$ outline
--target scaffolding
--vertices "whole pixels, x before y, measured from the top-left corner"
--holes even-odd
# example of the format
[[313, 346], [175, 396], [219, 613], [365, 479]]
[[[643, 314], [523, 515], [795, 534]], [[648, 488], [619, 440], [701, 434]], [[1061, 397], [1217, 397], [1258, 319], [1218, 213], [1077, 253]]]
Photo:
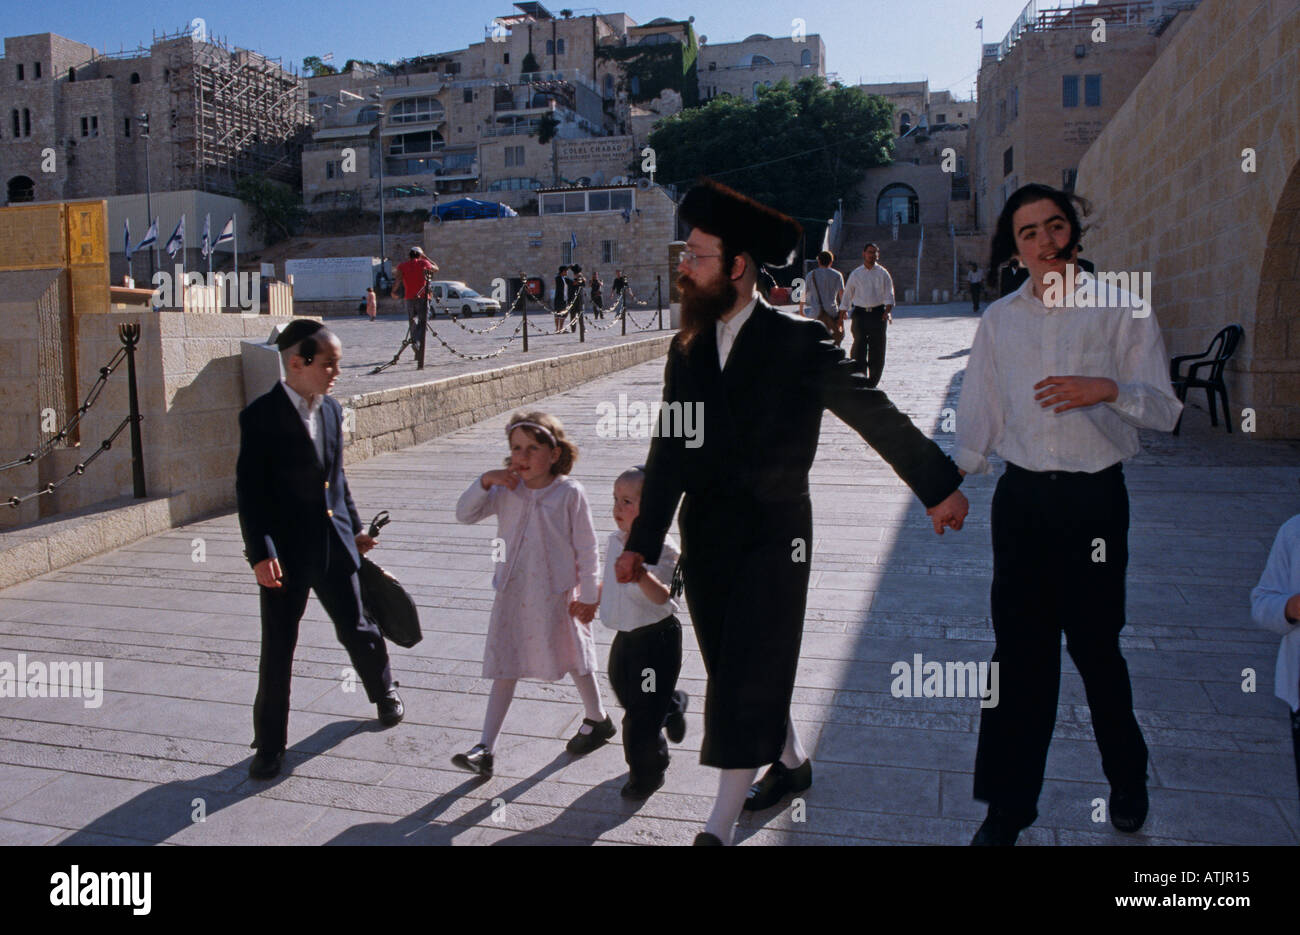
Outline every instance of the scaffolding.
[[170, 131], [174, 146], [175, 187], [231, 194], [239, 177], [258, 173], [300, 189], [302, 145], [311, 131], [306, 89], [296, 74], [283, 68], [279, 61], [245, 49], [232, 48], [219, 38], [199, 39], [188, 31], [156, 37], [151, 50], [155, 68], [162, 64], [171, 107]]

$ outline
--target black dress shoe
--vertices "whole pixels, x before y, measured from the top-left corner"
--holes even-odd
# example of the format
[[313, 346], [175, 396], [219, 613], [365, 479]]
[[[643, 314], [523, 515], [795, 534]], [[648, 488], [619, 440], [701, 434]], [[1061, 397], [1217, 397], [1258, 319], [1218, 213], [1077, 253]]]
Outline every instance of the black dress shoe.
[[812, 781], [811, 760], [805, 760], [803, 764], [793, 769], [787, 768], [779, 760], [770, 766], [762, 778], [751, 787], [743, 807], [746, 811], [756, 811], [768, 809], [776, 805], [788, 794], [799, 793], [810, 788]]
[[693, 842], [693, 846], [724, 846], [722, 841], [714, 834], [707, 832], [699, 832], [696, 836]]
[[673, 707], [665, 720], [665, 729], [668, 739], [675, 744], [681, 743], [685, 736], [686, 730], [686, 724], [684, 716], [689, 704], [689, 697], [687, 693], [681, 690], [676, 690], [672, 693]]
[[250, 778], [264, 780], [273, 778], [280, 774], [283, 765], [284, 751], [274, 753], [258, 750], [250, 764], [249, 771]]
[[1119, 831], [1126, 833], [1134, 833], [1143, 826], [1149, 810], [1149, 799], [1145, 781], [1140, 785], [1113, 788], [1109, 798], [1109, 811], [1112, 825]]
[[639, 779], [630, 777], [620, 791], [622, 797], [633, 800], [645, 800], [664, 785], [665, 774], [661, 772], [651, 776]]
[[485, 778], [489, 778], [493, 775], [494, 757], [482, 744], [478, 744], [467, 753], [456, 754], [452, 758], [452, 764]]
[[1024, 825], [1011, 819], [1007, 814], [996, 808], [991, 807], [985, 820], [977, 831], [971, 842], [971, 846], [1012, 846], [1016, 843], [1018, 836]]
[[393, 727], [404, 719], [404, 706], [395, 686], [377, 704], [379, 721], [386, 727]]
[[571, 754], [577, 756], [585, 755], [604, 745], [615, 735], [616, 730], [608, 714], [603, 722], [597, 722], [587, 718], [583, 718], [583, 724], [588, 725], [592, 728], [591, 732], [585, 734], [580, 731], [571, 738], [566, 745], [566, 750]]

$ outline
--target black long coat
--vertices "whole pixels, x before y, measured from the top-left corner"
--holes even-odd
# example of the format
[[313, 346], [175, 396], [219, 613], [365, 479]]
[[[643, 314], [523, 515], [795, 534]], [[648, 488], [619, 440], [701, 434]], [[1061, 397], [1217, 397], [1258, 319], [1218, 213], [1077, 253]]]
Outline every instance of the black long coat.
[[680, 517], [686, 597], [709, 678], [701, 763], [721, 768], [758, 767], [776, 760], [782, 750], [798, 661], [811, 560], [812, 522], [808, 474], [816, 453], [823, 411], [828, 408], [857, 431], [929, 507], [939, 503], [960, 486], [960, 476], [953, 462], [879, 391], [868, 387], [821, 322], [781, 313], [760, 299], [736, 339], [725, 370], [719, 368], [715, 327], [707, 325], [684, 354], [674, 341], [665, 368], [664, 404], [703, 402], [703, 443], [691, 448], [688, 438], [660, 436], [652, 440], [638, 518], [630, 531], [626, 548], [656, 562], [679, 501], [684, 495]]

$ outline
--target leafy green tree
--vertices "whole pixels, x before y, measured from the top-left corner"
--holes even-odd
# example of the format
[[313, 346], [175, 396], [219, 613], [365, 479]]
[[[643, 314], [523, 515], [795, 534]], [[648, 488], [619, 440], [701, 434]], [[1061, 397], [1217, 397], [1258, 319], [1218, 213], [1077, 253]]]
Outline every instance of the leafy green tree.
[[269, 245], [294, 236], [306, 217], [306, 213], [301, 204], [298, 194], [288, 187], [260, 175], [251, 175], [240, 177], [236, 183], [236, 196], [255, 210], [252, 225], [253, 232], [261, 234], [265, 244]]
[[702, 175], [708, 176], [802, 220], [810, 246], [820, 241], [824, 224], [814, 219], [831, 218], [841, 197], [847, 209], [857, 208], [861, 198], [853, 191], [868, 168], [890, 164], [893, 144], [892, 107], [885, 99], [837, 84], [828, 85], [821, 76], [809, 76], [792, 86], [785, 80], [770, 88], [761, 88], [756, 101], [723, 95], [700, 107], [686, 109], [659, 122], [648, 140], [656, 155], [656, 180], [685, 187]]
[[304, 71], [310, 71], [312, 77], [316, 77], [337, 74], [338, 70], [333, 65], [323, 62], [319, 56], [309, 56], [304, 58], [303, 63], [303, 67]]

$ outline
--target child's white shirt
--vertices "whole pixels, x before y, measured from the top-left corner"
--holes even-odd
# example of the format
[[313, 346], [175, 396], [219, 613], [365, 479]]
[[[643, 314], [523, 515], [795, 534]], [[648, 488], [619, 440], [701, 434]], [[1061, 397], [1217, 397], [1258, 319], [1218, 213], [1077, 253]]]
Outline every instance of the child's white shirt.
[[[614, 565], [625, 547], [625, 535], [620, 531], [615, 531], [608, 539], [599, 613], [602, 624], [613, 630], [630, 631], [658, 622], [678, 611], [678, 604], [671, 596], [664, 604], [657, 604], [646, 596], [637, 582], [618, 583]], [[671, 536], [666, 536], [658, 564], [646, 568], [668, 588], [680, 553]]]
[[463, 523], [474, 523], [494, 514], [498, 517], [498, 534], [505, 544], [504, 561], [497, 563], [492, 586], [500, 593], [514, 570], [525, 526], [530, 522], [536, 523], [544, 544], [550, 593], [561, 593], [577, 587], [579, 602], [597, 604], [600, 569], [597, 539], [589, 505], [581, 484], [565, 475], [559, 475], [546, 488], [529, 489], [521, 481], [513, 491], [505, 485], [494, 485], [485, 491], [477, 477], [459, 499], [456, 510], [457, 520]]
[[1282, 524], [1277, 534], [1266, 565], [1258, 584], [1251, 592], [1252, 615], [1256, 623], [1282, 636], [1276, 663], [1275, 694], [1288, 703], [1292, 711], [1300, 710], [1300, 624], [1292, 624], [1286, 618], [1285, 607], [1289, 598], [1300, 591], [1300, 514]]

